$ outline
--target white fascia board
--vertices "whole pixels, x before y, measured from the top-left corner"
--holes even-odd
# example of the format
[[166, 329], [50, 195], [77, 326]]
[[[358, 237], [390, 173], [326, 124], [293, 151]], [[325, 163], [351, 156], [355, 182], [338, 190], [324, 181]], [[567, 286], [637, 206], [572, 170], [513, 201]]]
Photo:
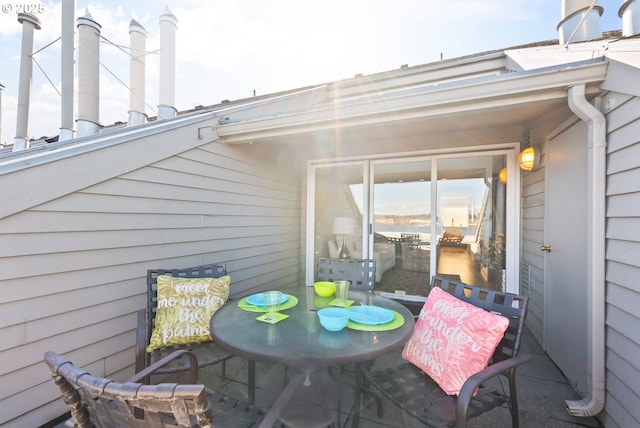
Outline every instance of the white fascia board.
[[549, 45], [507, 50], [505, 51], [508, 61], [508, 68], [515, 70], [531, 70], [547, 66], [559, 65], [572, 61], [587, 60], [602, 57], [612, 58], [640, 68], [640, 38], [631, 37], [629, 38], [603, 39], [577, 43], [571, 43], [567, 45]]
[[445, 85], [434, 85], [389, 93], [357, 100], [323, 105], [313, 110], [227, 124], [218, 127], [218, 134], [224, 143], [241, 143], [279, 136], [358, 125], [375, 124], [411, 118], [427, 117], [449, 113], [458, 113], [476, 110], [478, 106], [488, 108], [562, 98], [566, 98], [566, 88], [576, 84], [583, 84], [587, 85], [603, 81], [606, 75], [607, 63], [603, 59], [589, 63], [527, 72], [503, 74], [499, 76], [455, 82]]
[[329, 98], [335, 100], [342, 100], [374, 93], [382, 93], [386, 91], [419, 86], [429, 84], [461, 80], [472, 76], [495, 75], [505, 71], [507, 64], [507, 59], [503, 52], [499, 52], [447, 62], [434, 63], [409, 69], [403, 69], [354, 78], [349, 80], [337, 82], [329, 86]]
[[[33, 167], [37, 165], [120, 144], [173, 130], [198, 124], [203, 128], [214, 129], [217, 124], [216, 115], [211, 112], [194, 115], [180, 116], [170, 119], [160, 120], [134, 126], [116, 129], [93, 135], [48, 144], [17, 152], [13, 152], [0, 158], [0, 176], [14, 171]], [[149, 153], [147, 161], [154, 158], [154, 153]], [[204, 144], [201, 141], [198, 145]]]
[[315, 104], [318, 98], [325, 98], [327, 84], [322, 84], [317, 86], [281, 95], [243, 103], [225, 107], [217, 108], [213, 110], [218, 116], [222, 117], [236, 113], [248, 113], [254, 111], [260, 112], [262, 110], [268, 111], [272, 106], [286, 104], [295, 103], [302, 106]]

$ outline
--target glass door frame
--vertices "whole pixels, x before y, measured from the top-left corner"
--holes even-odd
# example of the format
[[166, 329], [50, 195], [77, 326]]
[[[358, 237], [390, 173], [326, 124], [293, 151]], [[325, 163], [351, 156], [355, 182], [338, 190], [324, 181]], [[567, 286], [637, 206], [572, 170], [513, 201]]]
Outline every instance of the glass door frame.
[[[318, 168], [362, 165], [363, 182], [368, 185], [363, 186], [363, 217], [362, 221], [363, 253], [373, 257], [373, 197], [372, 192], [374, 181], [372, 165], [380, 163], [399, 163], [403, 161], [431, 160], [431, 198], [432, 210], [437, 208], [437, 195], [438, 159], [461, 157], [505, 155], [508, 180], [509, 185], [506, 186], [506, 238], [505, 252], [509, 255], [506, 259], [506, 292], [519, 293], [520, 283], [520, 237], [521, 199], [520, 195], [521, 185], [520, 181], [521, 175], [517, 163], [520, 146], [518, 142], [492, 145], [407, 153], [392, 153], [382, 156], [342, 159], [338, 158], [334, 159], [312, 160], [308, 162], [307, 177], [306, 236], [305, 285], [313, 286], [315, 269], [314, 264], [314, 230], [316, 174]], [[435, 255], [432, 253], [430, 262], [431, 272], [436, 272]], [[431, 229], [432, 242], [435, 237], [436, 222], [432, 222]]]

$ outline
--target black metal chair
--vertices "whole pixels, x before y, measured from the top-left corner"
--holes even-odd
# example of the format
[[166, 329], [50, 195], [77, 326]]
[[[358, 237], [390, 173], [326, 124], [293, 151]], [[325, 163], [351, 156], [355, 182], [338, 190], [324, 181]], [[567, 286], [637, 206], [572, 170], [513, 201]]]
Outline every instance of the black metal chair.
[[[528, 304], [528, 297], [481, 288], [439, 277], [433, 276], [430, 288], [440, 287], [454, 296], [478, 307], [504, 316], [509, 319], [509, 325], [487, 368], [471, 376], [464, 384], [458, 396], [445, 394], [436, 383], [419, 368], [410, 363], [406, 362], [398, 366], [376, 371], [369, 371], [363, 366], [360, 370], [362, 374], [362, 385], [366, 388], [372, 387], [413, 417], [430, 427], [451, 427], [464, 428], [470, 419], [506, 403], [511, 411], [513, 427], [518, 427], [519, 419], [515, 373], [518, 366], [530, 360], [529, 356], [519, 354], [520, 346]], [[498, 380], [490, 387], [483, 384], [490, 380]], [[508, 380], [508, 388], [503, 388], [502, 379]], [[356, 412], [360, 405], [360, 395], [356, 399]]]
[[346, 280], [351, 282], [349, 290], [360, 291], [373, 292], [375, 284], [375, 260], [371, 259], [343, 259], [319, 258], [317, 278], [318, 281], [327, 281]]
[[[53, 379], [60, 390], [63, 399], [70, 408], [72, 417], [65, 425], [81, 428], [146, 427], [214, 427], [254, 427], [264, 420], [265, 414], [262, 410], [248, 403], [237, 400], [196, 383], [198, 372], [196, 357], [187, 351], [180, 349], [153, 364], [122, 384], [108, 379], [94, 376], [75, 366], [65, 358], [51, 351], [47, 352], [44, 358], [51, 371]], [[141, 383], [157, 370], [177, 359], [187, 359], [190, 364], [188, 371], [191, 384], [162, 383], [157, 385], [146, 385]], [[274, 416], [269, 420], [277, 420]]]
[[[177, 349], [186, 349], [194, 353], [197, 357], [200, 368], [221, 362], [221, 376], [226, 376], [226, 368], [225, 361], [234, 356], [234, 354], [222, 351], [213, 341], [199, 343], [178, 347], [161, 348], [150, 353], [146, 352], [155, 323], [158, 302], [157, 293], [157, 278], [161, 275], [168, 275], [178, 278], [219, 278], [226, 275], [226, 266], [222, 264], [210, 264], [182, 269], [153, 269], [147, 271], [147, 308], [138, 312], [138, 319], [136, 341], [136, 355], [135, 368], [136, 372], [140, 372], [158, 360], [170, 354]], [[182, 359], [177, 359], [171, 365], [157, 369], [154, 374], [162, 374], [182, 372], [189, 369], [189, 365]], [[149, 382], [148, 378], [145, 382]]]

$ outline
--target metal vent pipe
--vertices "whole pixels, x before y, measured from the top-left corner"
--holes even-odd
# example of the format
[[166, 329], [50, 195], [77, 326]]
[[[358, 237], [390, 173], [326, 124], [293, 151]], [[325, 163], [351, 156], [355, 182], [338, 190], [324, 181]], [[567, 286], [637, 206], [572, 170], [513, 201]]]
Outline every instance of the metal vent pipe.
[[74, 45], [75, 0], [62, 0], [61, 33], [61, 120], [59, 141], [64, 141], [74, 138]]
[[77, 18], [78, 36], [78, 132], [79, 137], [95, 134], [99, 132], [99, 42], [101, 25], [94, 21], [92, 17], [87, 10], [84, 16]]
[[143, 26], [132, 18], [129, 29], [131, 50], [130, 55], [130, 108], [127, 125], [129, 126], [144, 123], [146, 122], [145, 105], [145, 78], [146, 56], [146, 45], [147, 33]]
[[34, 30], [41, 28], [40, 21], [33, 15], [26, 13], [18, 13], [18, 20], [23, 26], [22, 36], [21, 55], [18, 95], [17, 115], [16, 134], [13, 149], [14, 152], [29, 148], [28, 127], [29, 111], [29, 107], [33, 65], [32, 58], [34, 39]]
[[622, 17], [622, 33], [624, 37], [630, 37], [640, 34], [640, 1], [634, 0], [626, 0], [621, 7], [618, 14], [621, 19]]
[[166, 6], [165, 11], [159, 18], [160, 34], [160, 52], [159, 91], [158, 119], [172, 118], [176, 116], [175, 100], [175, 54], [177, 19]]
[[599, 19], [603, 12], [603, 8], [597, 5], [597, 0], [562, 0], [561, 20], [557, 27], [560, 44], [565, 44], [590, 40], [602, 37], [602, 33]]

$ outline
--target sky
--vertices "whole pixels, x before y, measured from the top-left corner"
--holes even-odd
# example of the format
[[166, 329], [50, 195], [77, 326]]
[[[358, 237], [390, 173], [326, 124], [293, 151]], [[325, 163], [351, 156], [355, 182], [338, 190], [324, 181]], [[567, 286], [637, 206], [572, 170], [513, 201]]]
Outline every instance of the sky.
[[[561, 0], [194, 0], [140, 0], [96, 1], [76, 0], [76, 18], [88, 12], [102, 27], [100, 83], [100, 124], [105, 125], [127, 120], [129, 107], [129, 58], [127, 54], [129, 21], [136, 19], [147, 31], [146, 93], [147, 115], [157, 115], [159, 30], [158, 20], [167, 7], [178, 19], [176, 38], [176, 108], [180, 111], [200, 105], [213, 105], [226, 99], [233, 100], [352, 78], [357, 74], [372, 74], [396, 69], [403, 65], [413, 66], [528, 43], [558, 38], [557, 27], [561, 13]], [[29, 137], [56, 136], [60, 127], [60, 1], [4, 0], [0, 12], [0, 81], [5, 88], [1, 93], [0, 144], [13, 144], [15, 135], [22, 27], [18, 22], [16, 12], [29, 6], [40, 21], [42, 29], [35, 31], [33, 72], [29, 121]], [[622, 29], [617, 13], [624, 0], [601, 0], [597, 3], [605, 9], [600, 23], [603, 31]]]

